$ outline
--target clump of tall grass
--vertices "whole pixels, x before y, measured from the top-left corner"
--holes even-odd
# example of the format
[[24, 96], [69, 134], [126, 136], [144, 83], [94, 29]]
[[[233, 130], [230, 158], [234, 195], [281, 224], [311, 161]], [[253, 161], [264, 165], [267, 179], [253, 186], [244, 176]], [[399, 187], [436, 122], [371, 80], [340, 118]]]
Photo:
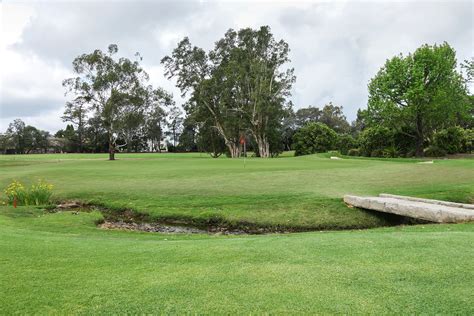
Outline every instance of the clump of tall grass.
[[16, 200], [16, 205], [43, 205], [50, 204], [50, 200], [52, 195], [53, 185], [48, 183], [40, 178], [36, 183], [31, 184], [29, 188], [25, 187], [22, 183], [16, 180], [12, 181], [5, 189], [4, 192], [7, 198], [9, 204], [14, 204]]

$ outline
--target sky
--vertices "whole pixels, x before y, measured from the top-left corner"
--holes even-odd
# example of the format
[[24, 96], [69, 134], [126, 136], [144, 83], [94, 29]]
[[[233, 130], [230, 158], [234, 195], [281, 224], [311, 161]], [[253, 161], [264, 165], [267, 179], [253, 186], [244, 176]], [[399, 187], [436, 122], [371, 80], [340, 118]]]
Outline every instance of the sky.
[[276, 39], [284, 39], [290, 46], [291, 67], [295, 69], [296, 81], [293, 87], [291, 99], [296, 109], [309, 106], [323, 107], [328, 101], [342, 106], [349, 121], [354, 120], [358, 109], [367, 107], [367, 84], [389, 57], [412, 52], [421, 45], [448, 42], [456, 51], [459, 62], [474, 56], [474, 1], [263, 1], [179, 1], [113, 1], [109, 0], [61, 1], [0, 1], [0, 132], [4, 132], [11, 121], [19, 117], [27, 124], [53, 132], [66, 126], [61, 119], [65, 102], [72, 97], [66, 95], [61, 81], [72, 76], [72, 61], [76, 56], [98, 49], [106, 50], [109, 44], [114, 43], [119, 47], [119, 56], [133, 58], [138, 51], [143, 58], [142, 65], [150, 76], [150, 83], [164, 88], [173, 93], [178, 104], [184, 102], [173, 82], [166, 79], [159, 60], [169, 54], [183, 37], [188, 36], [192, 44], [210, 50], [229, 28], [236, 29], [269, 25]]

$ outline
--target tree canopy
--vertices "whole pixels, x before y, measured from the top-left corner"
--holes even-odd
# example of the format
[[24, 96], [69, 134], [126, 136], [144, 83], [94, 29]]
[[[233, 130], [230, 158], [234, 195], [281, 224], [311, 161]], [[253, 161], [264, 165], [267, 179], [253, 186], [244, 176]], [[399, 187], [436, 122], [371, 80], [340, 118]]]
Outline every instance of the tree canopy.
[[212, 126], [224, 140], [232, 157], [238, 157], [241, 151], [239, 141], [243, 135], [250, 134], [256, 143], [259, 157], [270, 157], [270, 134], [279, 127], [290, 105], [287, 98], [295, 78], [292, 68], [284, 69], [284, 65], [289, 62], [288, 53], [290, 48], [284, 40], [276, 41], [267, 25], [256, 30], [247, 28], [236, 31], [231, 29], [226, 32], [223, 38], [216, 42], [214, 49], [206, 53], [203, 49], [191, 45], [188, 38], [184, 38], [173, 51], [171, 55], [162, 59], [168, 78], [177, 78], [177, 85], [184, 95], [191, 91], [190, 103], [187, 108], [188, 113], [193, 113], [196, 120], [201, 123], [209, 122], [208, 117], [212, 118]]
[[390, 58], [369, 83], [369, 94], [367, 118], [371, 126], [377, 125], [394, 129], [413, 139], [416, 155], [422, 156], [425, 141], [430, 138], [435, 130], [445, 128], [455, 124], [459, 119], [469, 115], [469, 108], [465, 83], [457, 69], [455, 51], [445, 42], [440, 45], [423, 45], [413, 53], [406, 56], [401, 55]]

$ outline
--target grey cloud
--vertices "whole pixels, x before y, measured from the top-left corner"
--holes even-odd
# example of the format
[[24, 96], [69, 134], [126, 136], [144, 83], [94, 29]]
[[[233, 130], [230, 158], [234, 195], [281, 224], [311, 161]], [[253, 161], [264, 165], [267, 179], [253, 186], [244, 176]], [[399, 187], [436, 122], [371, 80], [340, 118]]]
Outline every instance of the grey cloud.
[[47, 114], [51, 111], [59, 108], [65, 105], [63, 101], [51, 98], [20, 98], [2, 97], [1, 101], [0, 110], [0, 118], [5, 119], [23, 117], [35, 117]]
[[[343, 106], [348, 119], [355, 119], [357, 109], [365, 106], [367, 99], [367, 84], [386, 59], [401, 52], [408, 53], [425, 43], [433, 44], [448, 41], [457, 51], [459, 60], [463, 60], [473, 55], [473, 1], [457, 1], [435, 2], [426, 1], [408, 2], [324, 2], [318, 3], [296, 2], [252, 2], [142, 1], [131, 2], [121, 1], [88, 1], [84, 2], [44, 2], [34, 5], [37, 12], [13, 48], [16, 52], [32, 54], [43, 60], [59, 61], [60, 66], [68, 70], [74, 57], [97, 48], [105, 49], [109, 43], [119, 44], [119, 54], [131, 57], [137, 51], [143, 55], [145, 68], [159, 70], [159, 60], [171, 51], [182, 36], [189, 36], [193, 44], [209, 49], [229, 29], [249, 26], [270, 25], [276, 37], [285, 39], [290, 45], [292, 62], [297, 78], [293, 91], [292, 101], [297, 108], [310, 105], [319, 106], [330, 101]], [[162, 73], [152, 73], [154, 84], [170, 87]], [[8, 104], [1, 105], [11, 114], [22, 100], [12, 101]], [[35, 103], [50, 109], [54, 106], [43, 100]], [[24, 105], [24, 112], [41, 113], [33, 106], [29, 109]], [[64, 102], [56, 102], [57, 110], [63, 106]], [[63, 124], [56, 118], [58, 125]]]
[[160, 42], [153, 36], [160, 32], [172, 31], [176, 29], [176, 24], [187, 24], [187, 20], [192, 13], [199, 9], [199, 3], [195, 1], [161, 1], [157, 2], [147, 1], [128, 2], [120, 1], [99, 2], [86, 1], [82, 2], [60, 3], [54, 2], [37, 4], [37, 13], [23, 32], [21, 42], [14, 45], [14, 49], [27, 53], [32, 53], [42, 58], [58, 60], [66, 65], [70, 65], [72, 59], [80, 54], [99, 48], [104, 49], [111, 43], [117, 43], [122, 53], [132, 55], [138, 51], [145, 54], [148, 61], [157, 62], [160, 57]]

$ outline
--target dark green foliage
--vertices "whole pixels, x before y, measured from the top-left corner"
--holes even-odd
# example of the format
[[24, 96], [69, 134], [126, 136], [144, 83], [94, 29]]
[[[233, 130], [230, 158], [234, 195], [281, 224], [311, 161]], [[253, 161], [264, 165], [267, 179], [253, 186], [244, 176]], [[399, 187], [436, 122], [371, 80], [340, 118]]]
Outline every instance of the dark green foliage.
[[389, 146], [385, 148], [384, 148], [382, 152], [382, 156], [386, 158], [394, 158], [399, 157], [400, 153], [397, 147], [395, 146]]
[[358, 143], [356, 139], [352, 136], [348, 134], [339, 134], [337, 138], [337, 142], [336, 146], [337, 150], [339, 150], [342, 155], [347, 155], [347, 154], [350, 149], [358, 147]]
[[393, 146], [394, 139], [393, 138], [394, 136], [392, 131], [388, 128], [378, 126], [380, 127], [373, 127], [367, 128], [361, 132], [359, 138], [361, 154], [365, 156], [379, 157], [383, 157], [383, 150], [388, 147]]
[[447, 152], [443, 149], [434, 145], [431, 145], [424, 150], [424, 155], [428, 157], [442, 157], [446, 156]]
[[[133, 61], [126, 58], [113, 58], [118, 51], [117, 45], [110, 44], [106, 53], [98, 49], [88, 54], [83, 54], [75, 58], [73, 62], [73, 69], [76, 76], [63, 81], [63, 86], [75, 96], [73, 102], [67, 104], [65, 114], [66, 120], [73, 121], [72, 117], [84, 117], [84, 113], [88, 111], [94, 111], [94, 114], [100, 118], [99, 123], [107, 131], [109, 150], [109, 159], [114, 160], [115, 151], [126, 144], [119, 145], [117, 141], [119, 137], [128, 142], [132, 140], [132, 135], [137, 133], [138, 128], [143, 118], [143, 107], [147, 102], [148, 90], [144, 83], [148, 80], [148, 76], [140, 65], [139, 60]], [[75, 114], [78, 106], [83, 107], [80, 114]]]
[[254, 140], [260, 157], [271, 157], [271, 147], [275, 149], [275, 144], [271, 145], [271, 139], [280, 138], [273, 133], [281, 132], [280, 126], [290, 104], [287, 99], [290, 94], [292, 84], [295, 79], [292, 68], [285, 69], [285, 65], [289, 62], [288, 54], [289, 50], [288, 44], [282, 40], [276, 41], [268, 26], [263, 26], [258, 29], [245, 28], [237, 31], [230, 29], [225, 33], [224, 37], [216, 42], [214, 49], [207, 53], [202, 49], [191, 45], [188, 38], [184, 38], [173, 51], [171, 55], [162, 59], [167, 76], [177, 78], [177, 85], [184, 95], [191, 91], [191, 97], [187, 109], [188, 115], [193, 115], [197, 123], [202, 123], [210, 119], [217, 132], [224, 140], [232, 158], [239, 157], [241, 153], [239, 140], [242, 133], [248, 133]]
[[183, 128], [181, 133], [179, 136], [179, 151], [188, 152], [195, 152], [198, 150], [197, 141], [197, 125], [195, 121], [194, 121], [192, 117], [188, 116], [183, 122]]
[[20, 119], [15, 119], [9, 126], [1, 139], [0, 145], [1, 145], [0, 151], [11, 154], [26, 154], [34, 152], [46, 152], [49, 146], [49, 140], [50, 136], [49, 132], [40, 130], [32, 126], [26, 124]]
[[423, 45], [413, 53], [406, 56], [399, 55], [388, 60], [369, 84], [369, 93], [367, 121], [371, 127], [382, 126], [395, 131], [403, 130], [407, 137], [414, 139], [416, 156], [422, 156], [425, 143], [430, 139], [436, 129], [453, 126], [466, 119], [472, 111], [472, 105], [468, 101], [465, 81], [457, 71], [456, 57], [455, 50], [445, 43], [440, 45]]
[[349, 149], [347, 155], [352, 156], [359, 156], [360, 154], [360, 150], [356, 148], [351, 148], [353, 149]]
[[318, 122], [320, 118], [321, 114], [321, 110], [319, 108], [310, 106], [306, 108], [301, 108], [296, 111], [295, 114], [295, 122], [296, 126], [301, 127], [308, 123], [313, 122]]
[[463, 148], [464, 138], [464, 131], [462, 128], [455, 126], [445, 129], [441, 130], [435, 133], [434, 138], [434, 145], [443, 150], [449, 154], [453, 154], [461, 152]]
[[331, 101], [321, 109], [311, 106], [306, 108], [302, 108], [296, 111], [295, 116], [295, 120], [296, 126], [301, 127], [310, 122], [318, 122], [322, 123], [326, 125], [335, 131], [339, 133], [348, 133], [350, 130], [350, 126], [343, 112], [343, 107], [341, 106], [333, 105]]
[[325, 105], [322, 110], [320, 115], [319, 122], [323, 123], [335, 131], [339, 133], [348, 133], [350, 130], [350, 126], [343, 112], [343, 107], [341, 106], [334, 105], [330, 101], [329, 104]]
[[474, 151], [474, 129], [466, 129], [464, 130], [463, 147], [463, 152], [468, 153], [472, 153], [470, 152]]
[[226, 151], [226, 147], [225, 142], [223, 138], [217, 131], [215, 127], [208, 122], [204, 122], [204, 123], [199, 129], [197, 137], [197, 143], [198, 151], [203, 151], [209, 153], [211, 157], [216, 158], [220, 156]]
[[80, 142], [79, 137], [74, 128], [72, 124], [68, 124], [64, 130], [60, 130], [56, 132], [55, 137], [61, 140], [61, 148], [60, 148], [62, 152], [79, 152], [82, 144]]
[[312, 122], [307, 124], [296, 132], [293, 138], [294, 141], [295, 153], [296, 156], [312, 154], [320, 152], [325, 152], [334, 148], [336, 144], [337, 140], [337, 133], [326, 125], [322, 123], [314, 123]]

